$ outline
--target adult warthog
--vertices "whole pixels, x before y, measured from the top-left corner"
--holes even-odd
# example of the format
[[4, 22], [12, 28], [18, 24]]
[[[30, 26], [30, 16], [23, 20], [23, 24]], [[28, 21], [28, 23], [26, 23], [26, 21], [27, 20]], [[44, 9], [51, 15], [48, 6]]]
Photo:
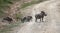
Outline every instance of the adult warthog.
[[32, 16], [27, 16], [25, 17], [24, 17], [20, 20], [23, 22], [29, 22], [32, 18]]
[[41, 13], [35, 15], [35, 20], [37, 23], [37, 19], [41, 19], [39, 20], [43, 22], [43, 20], [44, 16], [48, 16], [47, 15], [44, 11], [41, 11]]
[[[13, 19], [9, 17], [4, 17], [6, 18], [3, 18], [2, 22], [3, 22], [8, 21], [10, 25], [10, 23], [14, 20]], [[5, 20], [6, 21], [4, 21], [4, 20]]]

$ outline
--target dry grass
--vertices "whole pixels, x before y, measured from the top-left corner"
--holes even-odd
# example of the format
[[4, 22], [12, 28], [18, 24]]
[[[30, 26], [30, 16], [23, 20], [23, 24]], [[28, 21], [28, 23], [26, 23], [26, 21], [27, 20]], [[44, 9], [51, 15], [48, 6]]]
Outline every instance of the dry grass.
[[14, 30], [11, 29], [18, 26], [22, 23], [21, 22], [11, 23], [12, 24], [1, 22], [0, 23], [0, 33], [6, 33]]

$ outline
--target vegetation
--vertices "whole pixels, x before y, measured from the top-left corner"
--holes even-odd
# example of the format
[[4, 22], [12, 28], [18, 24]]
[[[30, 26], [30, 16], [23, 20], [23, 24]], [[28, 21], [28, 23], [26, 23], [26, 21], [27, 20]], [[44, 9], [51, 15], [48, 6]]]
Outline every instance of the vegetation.
[[[4, 15], [5, 14], [5, 11], [7, 8], [8, 7], [13, 4], [14, 1], [16, 1], [16, 2], [20, 0], [0, 0], [0, 16]], [[0, 33], [6, 33], [13, 30], [11, 28], [18, 26], [20, 24], [20, 22], [13, 23], [8, 25], [2, 25], [2, 27], [0, 26]], [[2, 29], [1, 29], [2, 28]]]
[[23, 3], [21, 7], [21, 9], [31, 5], [39, 3], [44, 1], [46, 0], [32, 0], [31, 2]]
[[8, 33], [13, 30], [11, 29], [15, 27], [16, 27], [22, 24], [20, 23], [22, 22], [15, 22], [17, 23], [12, 23], [8, 25], [4, 25], [2, 28], [4, 29], [0, 29], [0, 33]]
[[8, 5], [13, 3], [12, 2], [8, 0], [0, 0], [0, 15], [1, 17], [4, 13], [6, 5], [7, 6], [10, 6]]
[[0, 15], [1, 17], [4, 13], [5, 10], [6, 12], [6, 8], [9, 8], [11, 4], [12, 5], [15, 1], [16, 2], [20, 0], [0, 0]]
[[16, 19], [19, 20], [21, 19], [22, 15], [21, 13], [17, 13], [16, 15]]

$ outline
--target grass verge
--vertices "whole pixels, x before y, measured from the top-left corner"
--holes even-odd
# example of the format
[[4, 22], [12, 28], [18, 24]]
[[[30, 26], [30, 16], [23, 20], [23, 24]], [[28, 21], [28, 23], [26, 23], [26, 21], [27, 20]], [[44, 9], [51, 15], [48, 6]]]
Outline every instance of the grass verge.
[[17, 23], [12, 24], [14, 23], [8, 25], [4, 25], [4, 28], [2, 29], [0, 29], [0, 33], [9, 33], [14, 30], [11, 29], [18, 26], [22, 23], [20, 22], [15, 22]]
[[21, 7], [21, 9], [22, 9], [31, 5], [36, 4], [47, 0], [32, 0], [31, 2], [23, 3]]

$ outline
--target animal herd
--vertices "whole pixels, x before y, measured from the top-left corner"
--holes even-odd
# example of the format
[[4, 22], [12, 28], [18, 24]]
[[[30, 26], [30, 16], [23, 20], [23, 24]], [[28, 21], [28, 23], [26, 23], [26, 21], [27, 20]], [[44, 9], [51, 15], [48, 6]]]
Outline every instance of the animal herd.
[[[44, 11], [41, 11], [41, 13], [35, 15], [35, 21], [36, 23], [39, 18], [41, 23], [42, 21], [43, 23], [44, 16], [48, 16], [47, 15]], [[31, 16], [26, 16], [22, 18], [21, 21], [21, 22], [25, 23], [23, 22], [28, 22], [32, 20], [34, 18]], [[10, 24], [13, 20], [13, 19], [9, 17], [4, 17], [6, 18], [3, 18], [2, 22], [4, 22], [4, 20], [8, 21]]]

